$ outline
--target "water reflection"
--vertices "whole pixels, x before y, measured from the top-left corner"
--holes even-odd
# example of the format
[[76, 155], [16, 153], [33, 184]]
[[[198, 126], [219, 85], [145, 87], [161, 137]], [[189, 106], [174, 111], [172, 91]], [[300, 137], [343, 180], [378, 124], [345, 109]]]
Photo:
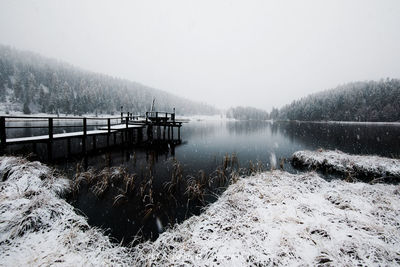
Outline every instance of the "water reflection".
[[102, 198], [94, 196], [90, 190], [82, 191], [80, 195], [72, 204], [87, 215], [91, 224], [109, 229], [111, 234], [119, 240], [125, 240], [141, 231], [147, 237], [156, 237], [160, 229], [173, 223], [181, 221], [191, 214], [200, 213], [201, 203], [194, 203], [189, 212], [186, 204], [187, 198], [178, 199], [168, 198], [167, 202], [163, 202], [166, 185], [170, 182], [172, 173], [176, 172], [176, 162], [179, 162], [181, 179], [187, 179], [200, 176], [205, 177], [216, 175], [216, 170], [224, 164], [225, 154], [237, 156], [238, 166], [244, 169], [257, 162], [268, 170], [272, 165], [281, 166], [289, 172], [295, 172], [291, 165], [281, 160], [291, 156], [295, 151], [305, 149], [314, 150], [319, 148], [332, 149], [337, 149], [354, 154], [372, 154], [390, 157], [399, 157], [400, 145], [400, 127], [395, 125], [376, 125], [354, 124], [319, 123], [279, 122], [241, 121], [196, 121], [183, 125], [181, 134], [184, 142], [179, 146], [162, 145], [135, 147], [119, 147], [96, 154], [90, 155], [81, 163], [81, 159], [69, 159], [63, 161], [56, 166], [72, 177], [76, 174], [77, 164], [84, 164], [85, 169], [92, 168], [99, 170], [106, 168], [122, 166], [131, 175], [135, 174], [137, 178], [137, 188], [151, 180], [152, 192], [156, 203], [145, 203], [153, 205], [154, 211], [144, 219], [146, 214], [139, 208], [143, 206], [142, 200], [133, 198], [123, 205], [113, 208], [114, 193], [118, 191], [117, 186]]

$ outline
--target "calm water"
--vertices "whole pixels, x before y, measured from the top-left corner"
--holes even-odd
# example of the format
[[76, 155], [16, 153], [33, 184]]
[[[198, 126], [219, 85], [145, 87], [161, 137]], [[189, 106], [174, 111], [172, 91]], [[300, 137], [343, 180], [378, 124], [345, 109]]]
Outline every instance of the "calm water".
[[[119, 241], [129, 241], [135, 234], [141, 234], [146, 238], [154, 238], [168, 226], [181, 221], [193, 214], [199, 214], [204, 203], [193, 201], [187, 205], [186, 199], [176, 199], [165, 197], [165, 183], [170, 181], [175, 158], [181, 165], [184, 179], [191, 175], [196, 176], [201, 169], [208, 175], [212, 174], [222, 163], [223, 155], [235, 153], [238, 158], [240, 167], [247, 168], [251, 162], [261, 162], [267, 170], [271, 167], [271, 159], [279, 164], [283, 158], [288, 159], [296, 150], [334, 149], [353, 154], [369, 154], [400, 158], [400, 126], [392, 125], [308, 123], [286, 122], [228, 121], [193, 121], [182, 126], [182, 135], [183, 143], [175, 147], [129, 148], [124, 149], [120, 148], [87, 158], [87, 165], [97, 169], [112, 166], [124, 166], [129, 172], [137, 174], [138, 192], [140, 183], [145, 184], [149, 171], [154, 178], [153, 184], [154, 204], [149, 206], [138, 198], [133, 197], [121, 206], [113, 207], [113, 199], [118, 192], [119, 188], [110, 190], [101, 198], [95, 197], [90, 190], [81, 190], [78, 196], [71, 200], [74, 206], [88, 216], [90, 224], [100, 226]], [[74, 176], [78, 160], [70, 160], [56, 165], [70, 176]], [[291, 166], [289, 162], [285, 162], [284, 169], [290, 172], [297, 172]], [[212, 194], [206, 197], [207, 201], [212, 202], [215, 198]], [[147, 213], [143, 211], [143, 207], [147, 207]]]

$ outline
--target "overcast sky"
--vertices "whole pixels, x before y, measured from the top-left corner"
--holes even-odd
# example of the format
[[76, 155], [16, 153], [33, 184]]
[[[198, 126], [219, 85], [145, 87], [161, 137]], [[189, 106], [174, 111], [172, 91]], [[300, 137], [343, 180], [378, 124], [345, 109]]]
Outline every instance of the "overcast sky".
[[374, 80], [387, 77], [400, 78], [400, 0], [381, 0], [305, 1], [253, 1], [205, 0], [191, 1], [187, 0], [177, 1], [92, 1], [74, 0], [62, 1], [52, 0], [34, 1], [0, 0], [0, 43], [21, 49], [34, 51], [46, 56], [57, 58], [86, 69], [128, 79], [192, 99], [209, 103], [221, 108], [239, 105], [247, 105], [270, 110], [273, 106], [278, 107], [313, 92], [331, 88], [349, 81]]

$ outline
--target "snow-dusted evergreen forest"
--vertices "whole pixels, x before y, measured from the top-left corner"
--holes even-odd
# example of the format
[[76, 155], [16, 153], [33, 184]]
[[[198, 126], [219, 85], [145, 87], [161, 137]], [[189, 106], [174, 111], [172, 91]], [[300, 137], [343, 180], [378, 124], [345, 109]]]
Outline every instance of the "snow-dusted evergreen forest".
[[78, 115], [88, 113], [104, 113], [111, 114], [119, 110], [122, 105], [125, 111], [138, 113], [147, 111], [151, 105], [152, 99], [156, 98], [157, 109], [163, 111], [171, 111], [174, 106], [178, 113], [186, 115], [199, 114], [209, 115], [218, 113], [217, 109], [209, 105], [195, 102], [134, 82], [83, 70], [63, 62], [43, 57], [35, 53], [17, 50], [0, 44], [0, 100], [3, 112], [23, 111], [25, 114], [41, 112], [48, 113], [58, 113]]
[[240, 120], [265, 120], [269, 119], [269, 115], [266, 111], [259, 109], [251, 107], [244, 107], [238, 106], [240, 107], [235, 107], [228, 109], [226, 115], [228, 118], [232, 118]]
[[272, 119], [287, 119], [292, 120], [315, 121], [327, 120], [336, 121], [384, 121], [389, 122], [396, 121], [400, 121], [400, 79], [386, 79], [381, 81], [354, 82], [339, 86], [337, 88], [314, 94], [293, 102], [279, 110], [274, 108], [270, 114]]

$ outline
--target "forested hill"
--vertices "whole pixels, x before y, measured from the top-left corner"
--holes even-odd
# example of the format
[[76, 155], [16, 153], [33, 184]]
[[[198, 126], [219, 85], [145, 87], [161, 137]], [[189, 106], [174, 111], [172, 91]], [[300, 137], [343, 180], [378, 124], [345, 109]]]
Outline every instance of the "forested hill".
[[156, 97], [156, 110], [171, 111], [174, 106], [179, 114], [189, 115], [196, 114], [215, 114], [219, 111], [212, 106], [192, 101], [152, 88], [133, 82], [83, 70], [68, 64], [55, 60], [46, 58], [31, 52], [20, 51], [0, 44], [0, 101], [3, 111], [21, 110], [25, 113], [38, 112], [75, 114], [94, 113], [112, 113], [120, 110], [121, 105], [126, 111], [135, 112], [143, 112], [149, 110], [153, 98]]
[[251, 107], [244, 107], [238, 106], [240, 107], [233, 107], [227, 110], [226, 114], [227, 118], [233, 118], [239, 120], [265, 120], [269, 119], [269, 115], [266, 111]]
[[343, 85], [336, 88], [319, 93], [313, 94], [299, 100], [295, 101], [279, 110], [274, 109], [270, 114], [272, 118], [277, 119], [312, 121], [330, 120], [335, 121], [372, 121], [370, 122], [382, 121], [391, 122], [396, 121], [400, 121], [400, 80], [396, 79], [386, 79], [386, 80], [362, 82], [356, 82]]

